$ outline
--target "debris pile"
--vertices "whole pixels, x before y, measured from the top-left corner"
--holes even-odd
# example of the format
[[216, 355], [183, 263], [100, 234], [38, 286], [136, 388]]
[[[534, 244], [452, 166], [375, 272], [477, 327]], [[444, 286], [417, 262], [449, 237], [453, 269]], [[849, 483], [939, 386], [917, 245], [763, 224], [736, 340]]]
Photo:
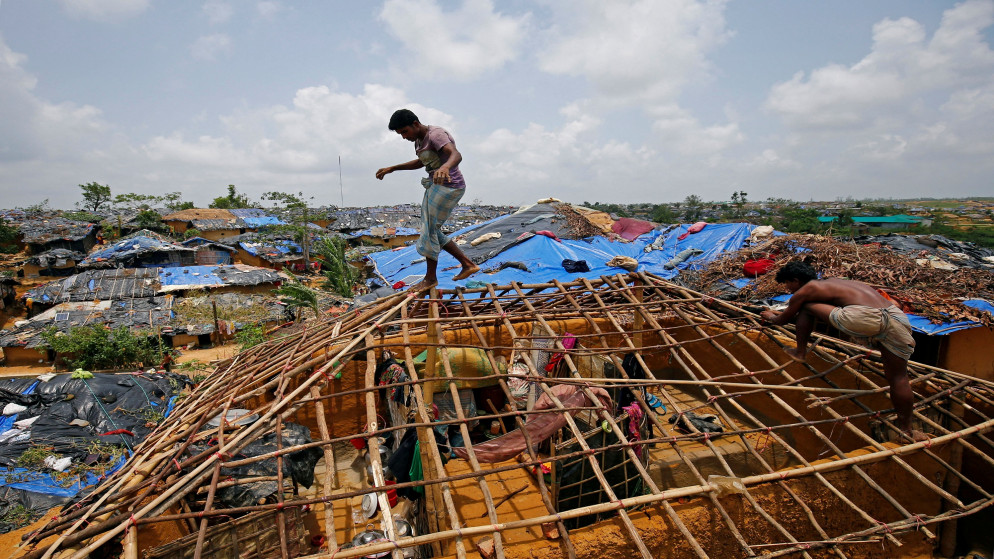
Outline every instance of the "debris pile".
[[[775, 261], [774, 271], [791, 260], [807, 261], [824, 277], [837, 277], [858, 280], [882, 290], [900, 305], [904, 311], [924, 315], [935, 323], [965, 320], [978, 322], [994, 329], [994, 318], [990, 313], [962, 305], [957, 301], [975, 298], [994, 299], [994, 272], [966, 267], [952, 271], [925, 265], [884, 245], [847, 242], [823, 236], [791, 234], [775, 237], [759, 244], [718, 258], [697, 273], [687, 275], [686, 281], [696, 289], [714, 295], [726, 292], [729, 282], [742, 279], [745, 262], [769, 258]], [[758, 276], [737, 293], [738, 300], [757, 300], [782, 295], [785, 287], [775, 281], [775, 272]]]

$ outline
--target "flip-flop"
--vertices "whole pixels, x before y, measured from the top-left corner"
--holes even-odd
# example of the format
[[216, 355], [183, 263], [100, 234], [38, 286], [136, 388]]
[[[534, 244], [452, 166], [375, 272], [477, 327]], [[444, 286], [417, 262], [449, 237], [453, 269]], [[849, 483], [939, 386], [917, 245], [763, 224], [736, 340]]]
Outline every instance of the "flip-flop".
[[659, 414], [663, 414], [666, 413], [666, 408], [662, 401], [653, 394], [649, 394], [645, 402]]

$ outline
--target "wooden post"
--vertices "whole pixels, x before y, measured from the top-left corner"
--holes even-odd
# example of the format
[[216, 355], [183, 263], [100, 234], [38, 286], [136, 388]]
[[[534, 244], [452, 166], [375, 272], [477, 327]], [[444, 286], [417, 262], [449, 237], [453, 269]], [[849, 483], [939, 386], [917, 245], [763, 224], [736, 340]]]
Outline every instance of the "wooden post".
[[[939, 541], [939, 552], [942, 557], [952, 557], [956, 550], [958, 522], [955, 518], [942, 523]], [[963, 445], [951, 445], [949, 459], [949, 463], [957, 472], [962, 468]], [[958, 497], [958, 491], [960, 484], [960, 479], [954, 475], [947, 475], [944, 485], [945, 490], [950, 494]], [[953, 403], [950, 410], [953, 415], [962, 418], [966, 412], [962, 404]], [[946, 503], [944, 508], [951, 509], [950, 505]]]
[[212, 296], [211, 300], [215, 332], [217, 336], [217, 341], [219, 344], [223, 343], [222, 333], [219, 326], [219, 322], [216, 302]]

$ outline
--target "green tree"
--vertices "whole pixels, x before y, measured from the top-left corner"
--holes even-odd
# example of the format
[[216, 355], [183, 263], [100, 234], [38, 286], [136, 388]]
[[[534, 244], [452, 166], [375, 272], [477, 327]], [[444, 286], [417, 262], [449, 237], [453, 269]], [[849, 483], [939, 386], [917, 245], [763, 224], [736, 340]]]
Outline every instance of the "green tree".
[[217, 197], [209, 206], [210, 208], [223, 209], [237, 209], [250, 208], [256, 205], [246, 196], [237, 192], [235, 185], [230, 184], [227, 186], [228, 192], [227, 196]]
[[306, 270], [310, 262], [311, 233], [309, 229], [310, 211], [308, 204], [313, 198], [305, 198], [302, 192], [295, 194], [276, 191], [263, 193], [262, 199], [273, 203], [273, 209], [277, 211], [286, 223], [281, 225], [268, 228], [273, 232], [289, 234], [293, 239], [301, 245]]
[[119, 208], [123, 208], [134, 211], [143, 211], [149, 209], [161, 201], [161, 197], [153, 195], [132, 193], [117, 194], [113, 200], [113, 205]]
[[160, 198], [165, 207], [171, 211], [174, 212], [195, 208], [195, 204], [191, 201], [182, 201], [181, 199], [182, 193], [177, 191], [178, 192], [170, 192]]
[[60, 360], [70, 368], [99, 369], [115, 369], [140, 366], [157, 365], [169, 349], [161, 344], [161, 340], [140, 333], [136, 333], [126, 326], [111, 330], [100, 326], [84, 326], [71, 329], [67, 332], [61, 332], [53, 327], [42, 333], [46, 349], [54, 350]]
[[814, 233], [819, 231], [822, 226], [818, 218], [820, 214], [817, 210], [798, 208], [787, 208], [781, 211], [782, 219], [780, 228], [786, 232], [797, 233]]
[[658, 204], [653, 210], [651, 214], [651, 220], [657, 223], [668, 224], [676, 222], [676, 218], [669, 204]]
[[[312, 310], [316, 319], [320, 314], [317, 292], [303, 284], [301, 281], [288, 270], [284, 268], [283, 272], [290, 276], [290, 280], [284, 283], [278, 288], [273, 291], [288, 308], [295, 309], [308, 308]], [[297, 319], [302, 318], [297, 312]]]
[[695, 222], [700, 220], [703, 215], [703, 203], [701, 198], [697, 195], [688, 195], [684, 201], [684, 217], [687, 222]]
[[324, 274], [326, 279], [324, 287], [344, 297], [354, 297], [354, 287], [359, 280], [361, 273], [357, 268], [351, 265], [346, 257], [346, 240], [336, 237], [320, 239], [315, 246], [315, 251], [325, 270]]
[[16, 242], [18, 235], [18, 229], [7, 224], [6, 221], [0, 218], [0, 253], [12, 254], [18, 252], [18, 248]]
[[154, 230], [162, 228], [163, 224], [161, 220], [161, 217], [156, 211], [146, 209], [139, 212], [135, 219], [136, 222], [141, 228], [146, 229]]
[[85, 209], [94, 212], [98, 211], [103, 207], [109, 205], [112, 199], [111, 190], [109, 185], [104, 185], [94, 182], [78, 185], [82, 191], [83, 200], [79, 205]]

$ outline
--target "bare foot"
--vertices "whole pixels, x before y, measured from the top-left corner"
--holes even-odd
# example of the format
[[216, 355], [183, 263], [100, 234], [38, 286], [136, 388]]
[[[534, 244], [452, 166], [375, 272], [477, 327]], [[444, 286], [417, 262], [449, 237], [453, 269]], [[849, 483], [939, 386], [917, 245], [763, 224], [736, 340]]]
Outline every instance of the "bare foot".
[[784, 351], [792, 360], [796, 362], [803, 363], [806, 361], [806, 353], [801, 353], [796, 348], [792, 350], [788, 349]]
[[437, 281], [430, 282], [426, 280], [423, 280], [407, 289], [406, 293], [411, 296], [415, 295], [422, 292], [429, 290], [437, 285]]
[[460, 273], [453, 277], [453, 281], [459, 281], [467, 278], [478, 272], [480, 270], [479, 266], [474, 264], [468, 268], [464, 267]]

